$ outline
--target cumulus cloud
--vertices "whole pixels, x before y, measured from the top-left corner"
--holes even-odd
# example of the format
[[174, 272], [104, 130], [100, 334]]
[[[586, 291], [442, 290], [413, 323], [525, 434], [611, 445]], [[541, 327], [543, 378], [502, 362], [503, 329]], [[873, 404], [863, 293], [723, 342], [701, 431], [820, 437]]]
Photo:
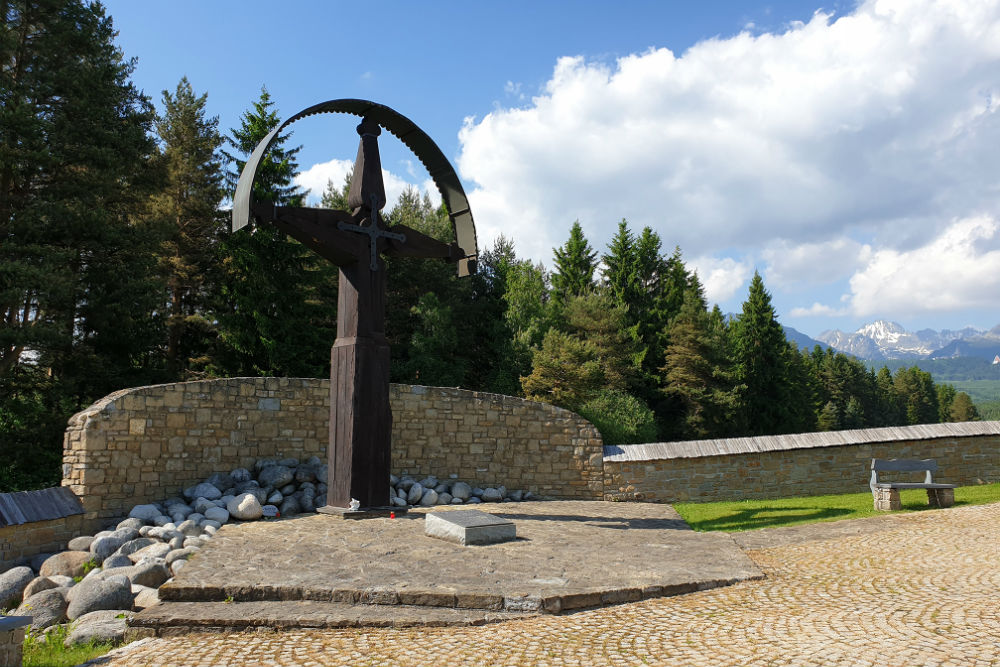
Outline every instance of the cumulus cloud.
[[886, 249], [875, 252], [868, 264], [850, 279], [850, 295], [848, 300], [853, 313], [860, 316], [921, 312], [944, 312], [978, 308], [995, 308], [1000, 290], [1000, 223], [990, 215], [953, 220], [940, 234], [924, 246], [907, 251]]
[[[516, 240], [520, 253], [547, 262], [575, 218], [594, 232], [590, 243], [603, 249], [623, 216], [637, 229], [648, 224], [660, 234], [667, 248], [679, 243], [687, 255], [720, 258], [738, 248], [742, 257], [762, 256], [770, 278], [787, 286], [804, 277], [822, 282], [850, 273], [872, 253], [923, 247], [938, 234], [941, 221], [997, 208], [1000, 198], [995, 176], [1000, 170], [1000, 6], [996, 2], [915, 0], [869, 0], [842, 17], [820, 12], [782, 32], [740, 35], [703, 41], [679, 56], [664, 47], [626, 56], [609, 65], [577, 57], [560, 58], [542, 92], [527, 103], [468, 120], [461, 131], [458, 165], [464, 179], [476, 183], [469, 195], [483, 242], [501, 233]], [[827, 255], [832, 266], [807, 268]], [[774, 253], [792, 248], [784, 259]]]
[[697, 273], [705, 289], [706, 300], [710, 303], [721, 303], [727, 301], [736, 295], [746, 284], [751, 274], [752, 266], [747, 262], [740, 261], [730, 258], [720, 258], [709, 256], [703, 256], [686, 261], [687, 267]]
[[842, 237], [823, 242], [795, 244], [783, 238], [763, 248], [761, 256], [767, 263], [765, 278], [769, 286], [795, 291], [832, 283], [847, 278], [864, 265], [871, 256], [871, 246], [846, 237]]
[[801, 307], [793, 308], [790, 312], [790, 316], [795, 317], [828, 316], [841, 316], [847, 314], [847, 310], [843, 308], [834, 308], [814, 301], [813, 305], [807, 308]]
[[[319, 163], [299, 173], [294, 180], [296, 185], [309, 191], [307, 198], [310, 205], [316, 205], [319, 201], [326, 188], [328, 182], [332, 181], [336, 187], [340, 187], [344, 182], [346, 177], [353, 169], [353, 161], [334, 159], [324, 163]], [[383, 169], [382, 174], [387, 198], [386, 211], [394, 206], [402, 192], [409, 187], [416, 188], [423, 193], [429, 193], [435, 205], [440, 205], [440, 196], [432, 180], [428, 179], [421, 184], [412, 182]]]

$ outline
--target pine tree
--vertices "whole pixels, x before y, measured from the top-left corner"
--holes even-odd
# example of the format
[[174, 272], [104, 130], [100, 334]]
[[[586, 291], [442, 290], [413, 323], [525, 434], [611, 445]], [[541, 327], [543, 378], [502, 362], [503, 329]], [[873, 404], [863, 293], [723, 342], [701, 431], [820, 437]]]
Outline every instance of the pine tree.
[[152, 197], [149, 217], [162, 228], [163, 238], [158, 261], [168, 284], [166, 364], [171, 376], [176, 377], [192, 364], [192, 357], [208, 352], [210, 337], [214, 337], [214, 324], [205, 316], [212, 286], [207, 282], [213, 273], [220, 229], [224, 223], [219, 216], [219, 204], [224, 194], [221, 158], [218, 152], [222, 142], [216, 118], [205, 118], [206, 94], [197, 97], [185, 76], [178, 84], [174, 93], [163, 90], [164, 116], [156, 121], [157, 134], [163, 146], [160, 159], [166, 175], [166, 186]]
[[951, 403], [948, 421], [955, 422], [977, 421], [981, 418], [976, 407], [967, 393], [963, 392], [958, 392]]
[[[31, 479], [58, 481], [62, 426], [69, 413], [111, 390], [156, 380], [156, 347], [162, 332], [155, 317], [160, 288], [152, 261], [156, 237], [133, 217], [155, 183], [148, 163], [155, 146], [149, 137], [153, 115], [150, 103], [128, 80], [134, 66], [114, 45], [114, 26], [100, 5], [73, 0], [10, 0], [0, 3], [0, 66], [0, 266], [0, 458], [9, 463], [0, 474], [0, 489]], [[30, 414], [44, 414], [32, 424], [24, 420]]]
[[571, 227], [569, 238], [561, 248], [554, 249], [554, 263], [555, 269], [551, 277], [553, 298], [564, 303], [568, 298], [585, 294], [594, 288], [594, 273], [596, 266], [597, 252], [593, 250], [584, 236], [581, 225], [577, 219]]
[[586, 342], [594, 348], [601, 365], [607, 387], [628, 392], [633, 391], [640, 375], [638, 344], [628, 334], [625, 308], [615, 305], [607, 294], [590, 293], [570, 298], [565, 305], [564, 314], [567, 332]]
[[796, 430], [790, 423], [793, 412], [792, 403], [801, 399], [793, 395], [788, 366], [789, 346], [783, 330], [776, 320], [770, 297], [759, 274], [755, 272], [742, 312], [733, 329], [733, 340], [737, 382], [745, 386], [741, 398], [743, 419], [747, 434], [758, 435], [788, 432]]
[[530, 399], [549, 403], [575, 411], [596, 395], [606, 382], [596, 350], [591, 344], [551, 327], [546, 333], [541, 346], [533, 352], [532, 373], [521, 380], [525, 396]]
[[[251, 222], [247, 228], [227, 237], [220, 246], [223, 302], [219, 306], [218, 316], [220, 337], [224, 347], [218, 354], [219, 371], [230, 374], [277, 375], [296, 377], [322, 377], [328, 373], [330, 344], [335, 340], [336, 312], [335, 267], [267, 223]], [[257, 201], [294, 206], [302, 205], [303, 194], [292, 182], [297, 169], [295, 158], [299, 148], [287, 148], [288, 134], [276, 138], [258, 168], [252, 194]], [[227, 141], [233, 152], [225, 154], [236, 167], [228, 176], [229, 187], [234, 188], [247, 156], [280, 121], [266, 88], [242, 117], [240, 127], [232, 129]]]
[[602, 255], [603, 273], [603, 284], [617, 304], [627, 308], [634, 301], [638, 288], [637, 284], [638, 280], [635, 253], [635, 238], [629, 230], [625, 218], [619, 224], [616, 232], [609, 244], [607, 253]]

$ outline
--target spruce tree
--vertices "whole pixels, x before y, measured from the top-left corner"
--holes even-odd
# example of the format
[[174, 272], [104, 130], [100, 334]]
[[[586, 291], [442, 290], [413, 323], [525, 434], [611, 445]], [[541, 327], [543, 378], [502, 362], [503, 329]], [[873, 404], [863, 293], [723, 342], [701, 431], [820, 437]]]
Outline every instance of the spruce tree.
[[156, 238], [134, 215], [155, 184], [148, 162], [155, 147], [149, 136], [153, 116], [150, 102], [128, 80], [134, 66], [114, 44], [115, 28], [101, 5], [72, 0], [9, 0], [0, 4], [0, 54], [0, 239], [0, 413], [0, 458], [8, 463], [0, 471], [0, 491], [42, 480], [58, 483], [61, 431], [70, 412], [115, 389], [157, 380], [157, 346], [161, 333], [155, 314], [161, 298], [153, 258]]
[[554, 249], [554, 270], [551, 277], [553, 298], [564, 303], [568, 298], [585, 294], [594, 288], [594, 273], [596, 266], [597, 252], [593, 250], [584, 235], [578, 219], [571, 227], [569, 238], [561, 248]]
[[791, 395], [791, 385], [787, 360], [789, 349], [783, 330], [776, 320], [770, 297], [759, 274], [755, 272], [741, 314], [733, 327], [733, 342], [737, 381], [744, 386], [741, 398], [743, 423], [748, 435], [776, 434], [796, 430], [789, 426], [791, 402], [798, 399]]
[[167, 179], [164, 188], [152, 197], [149, 216], [161, 228], [163, 236], [159, 256], [160, 267], [166, 279], [167, 293], [167, 323], [166, 362], [170, 375], [176, 378], [208, 351], [210, 337], [214, 337], [214, 324], [206, 316], [213, 287], [209, 277], [213, 275], [220, 229], [224, 223], [218, 210], [224, 193], [220, 149], [222, 141], [218, 131], [218, 118], [206, 118], [206, 94], [197, 97], [185, 76], [178, 84], [174, 93], [163, 90], [164, 115], [156, 121], [156, 132], [162, 144], [161, 162]]
[[[248, 227], [225, 238], [220, 248], [222, 297], [217, 313], [222, 347], [217, 356], [217, 371], [233, 375], [273, 375], [297, 377], [324, 377], [328, 372], [330, 347], [336, 337], [336, 268], [270, 224], [251, 222]], [[299, 148], [288, 147], [289, 134], [277, 136], [258, 168], [252, 194], [257, 201], [292, 206], [303, 205], [303, 194], [292, 182], [298, 167], [295, 160]], [[258, 144], [280, 121], [267, 90], [263, 88], [260, 96], [243, 115], [239, 127], [232, 129], [227, 141], [231, 151], [224, 154], [236, 167], [228, 176], [229, 187], [233, 190], [246, 159]]]

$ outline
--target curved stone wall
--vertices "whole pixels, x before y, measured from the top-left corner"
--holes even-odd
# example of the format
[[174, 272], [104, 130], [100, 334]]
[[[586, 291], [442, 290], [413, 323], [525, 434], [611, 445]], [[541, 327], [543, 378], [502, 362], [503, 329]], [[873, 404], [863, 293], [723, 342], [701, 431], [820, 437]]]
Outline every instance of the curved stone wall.
[[[115, 392], [72, 417], [64, 437], [63, 484], [70, 487], [82, 501], [87, 520], [94, 521], [123, 515], [135, 504], [161, 500], [215, 472], [252, 465], [258, 458], [276, 456], [326, 458], [329, 412], [329, 380], [286, 378], [232, 378], [141, 387]], [[453, 474], [470, 483], [525, 489], [546, 497], [603, 499], [603, 453], [601, 436], [589, 422], [566, 410], [513, 397], [455, 389], [392, 384], [389, 395], [393, 413], [392, 471], [401, 474], [448, 476]]]

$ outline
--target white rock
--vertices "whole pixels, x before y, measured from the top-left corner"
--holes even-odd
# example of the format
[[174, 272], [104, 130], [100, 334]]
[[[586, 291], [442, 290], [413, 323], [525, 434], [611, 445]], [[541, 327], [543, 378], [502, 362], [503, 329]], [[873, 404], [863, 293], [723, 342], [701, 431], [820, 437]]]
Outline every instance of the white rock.
[[249, 520], [258, 520], [262, 515], [262, 509], [259, 500], [253, 495], [249, 493], [244, 493], [231, 500], [227, 506], [230, 516], [235, 519], [244, 521]]
[[168, 543], [171, 549], [178, 549], [182, 548], [184, 540], [186, 539], [184, 535], [181, 534], [170, 539]]
[[203, 528], [206, 534], [210, 536], [214, 536], [218, 531], [218, 527], [211, 525], [204, 525]]
[[209, 519], [206, 518], [199, 523], [201, 529], [204, 534], [210, 527], [213, 531], [217, 531], [222, 525], [220, 522]]
[[194, 537], [200, 535], [202, 531], [201, 531], [200, 527], [196, 521], [189, 519], [177, 526], [181, 533], [188, 537]]
[[181, 559], [179, 560], [175, 560], [170, 566], [170, 570], [173, 575], [176, 576], [188, 561]]
[[426, 489], [423, 495], [420, 500], [420, 506], [432, 506], [437, 504], [438, 498], [438, 494], [435, 490], [431, 488], [432, 489]]

